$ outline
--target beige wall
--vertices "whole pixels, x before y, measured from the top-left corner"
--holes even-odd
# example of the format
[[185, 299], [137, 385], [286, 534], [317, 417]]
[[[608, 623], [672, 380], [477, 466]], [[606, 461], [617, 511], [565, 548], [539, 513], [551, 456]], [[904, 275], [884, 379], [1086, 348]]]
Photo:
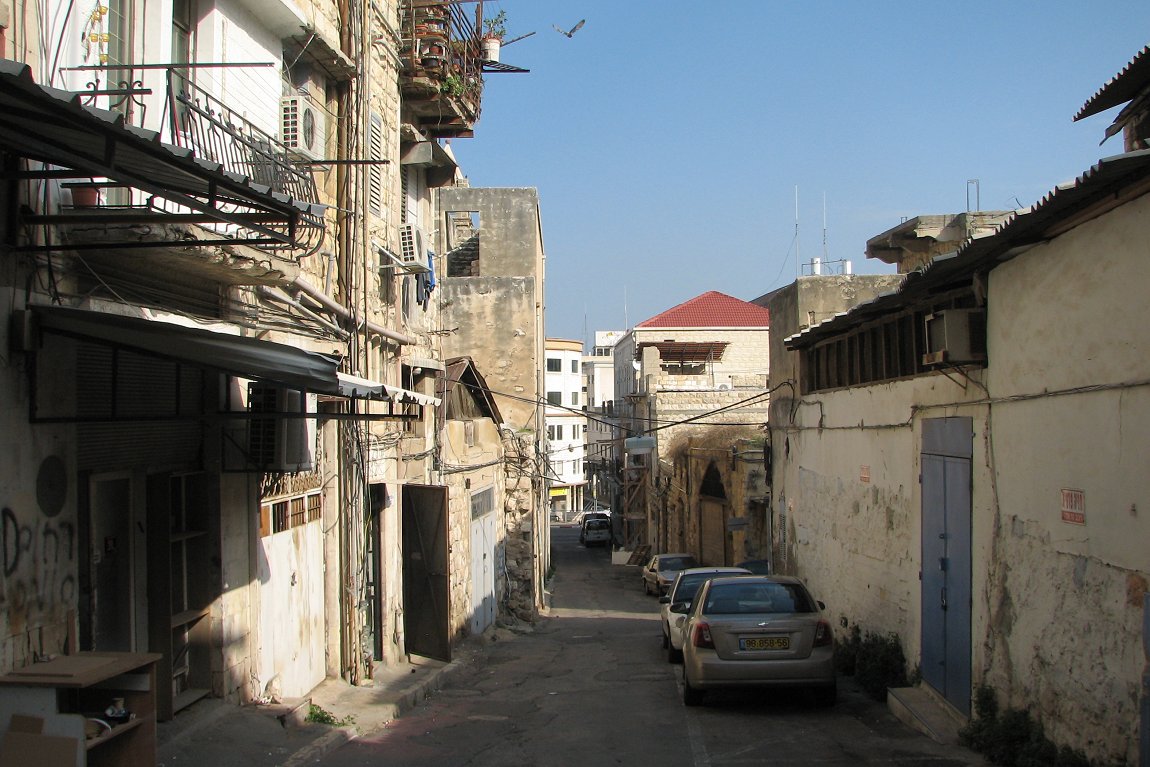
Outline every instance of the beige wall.
[[[921, 498], [919, 480], [922, 419], [946, 416], [970, 416], [974, 426], [972, 469], [973, 680], [996, 688], [1002, 704], [1030, 708], [1054, 741], [1083, 749], [1094, 759], [1135, 760], [1140, 681], [1142, 600], [1150, 573], [1150, 525], [1143, 510], [1150, 499], [1145, 457], [1150, 453], [1150, 364], [1143, 330], [1150, 325], [1149, 280], [1141, 262], [1150, 231], [1150, 197], [1144, 197], [995, 268], [989, 279], [989, 368], [958, 375], [929, 374], [910, 380], [802, 396], [793, 425], [777, 424], [791, 455], [777, 465], [774, 508], [777, 570], [802, 575], [832, 614], [869, 631], [898, 632], [912, 667], [919, 656]], [[1085, 525], [1062, 521], [1061, 489], [1083, 490], [1086, 500]]]

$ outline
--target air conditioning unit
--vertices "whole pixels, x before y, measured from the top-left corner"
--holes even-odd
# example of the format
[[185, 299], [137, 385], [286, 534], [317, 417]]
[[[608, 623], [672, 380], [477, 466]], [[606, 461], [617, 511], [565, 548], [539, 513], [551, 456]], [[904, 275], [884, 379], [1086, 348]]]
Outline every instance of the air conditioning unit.
[[922, 358], [922, 363], [927, 366], [968, 364], [986, 362], [986, 310], [975, 308], [941, 310], [925, 316], [925, 331], [926, 351]]
[[281, 141], [288, 150], [313, 160], [325, 160], [326, 138], [326, 112], [310, 93], [306, 95], [298, 92], [281, 98]]
[[315, 464], [316, 419], [300, 417], [306, 402], [306, 412], [316, 412], [317, 399], [315, 394], [304, 395], [299, 391], [252, 382], [248, 388], [248, 412], [255, 414], [267, 414], [267, 417], [252, 417], [248, 423], [248, 463], [265, 472], [299, 472], [314, 470]]
[[408, 271], [430, 271], [429, 260], [429, 242], [425, 233], [417, 226], [413, 224], [399, 224], [400, 259]]

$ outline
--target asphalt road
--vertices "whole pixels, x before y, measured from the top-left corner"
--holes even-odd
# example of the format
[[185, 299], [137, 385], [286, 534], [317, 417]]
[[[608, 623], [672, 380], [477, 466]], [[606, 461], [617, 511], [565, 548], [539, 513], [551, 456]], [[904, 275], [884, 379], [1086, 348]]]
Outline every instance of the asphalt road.
[[985, 763], [966, 749], [943, 747], [902, 724], [882, 705], [868, 698], [848, 679], [841, 680], [838, 705], [830, 709], [818, 708], [806, 693], [728, 693], [711, 696], [704, 707], [687, 709], [681, 702], [681, 666], [669, 664], [661, 645], [657, 599], [643, 594], [638, 568], [611, 564], [608, 550], [580, 546], [576, 528], [552, 526], [554, 576], [551, 614], [528, 632], [497, 631], [497, 640], [486, 646], [477, 662], [453, 677], [450, 685], [380, 732], [349, 743], [323, 760], [325, 767], [361, 765], [493, 767], [632, 765], [703, 767], [727, 765], [896, 765], [900, 767], [958, 767]]

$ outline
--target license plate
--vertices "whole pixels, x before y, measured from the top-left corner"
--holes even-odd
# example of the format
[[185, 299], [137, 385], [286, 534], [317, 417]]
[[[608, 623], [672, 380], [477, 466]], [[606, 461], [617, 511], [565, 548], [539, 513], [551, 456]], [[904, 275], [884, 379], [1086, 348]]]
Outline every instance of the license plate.
[[774, 637], [748, 638], [740, 640], [740, 649], [745, 650], [785, 650], [789, 649], [789, 637]]

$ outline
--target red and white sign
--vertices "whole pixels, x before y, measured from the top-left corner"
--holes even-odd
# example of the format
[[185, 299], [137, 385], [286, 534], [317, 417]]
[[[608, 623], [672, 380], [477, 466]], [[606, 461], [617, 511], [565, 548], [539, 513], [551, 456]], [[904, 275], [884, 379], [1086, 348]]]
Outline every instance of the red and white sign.
[[1061, 493], [1061, 517], [1064, 522], [1081, 525], [1085, 525], [1085, 494], [1083, 490], [1062, 488]]

